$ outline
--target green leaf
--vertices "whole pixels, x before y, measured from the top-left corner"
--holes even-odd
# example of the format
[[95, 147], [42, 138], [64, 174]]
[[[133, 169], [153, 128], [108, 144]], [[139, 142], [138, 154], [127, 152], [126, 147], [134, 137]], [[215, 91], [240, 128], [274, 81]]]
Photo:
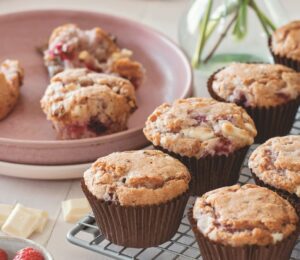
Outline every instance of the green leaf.
[[199, 27], [199, 36], [196, 48], [196, 51], [192, 60], [192, 66], [195, 67], [199, 66], [202, 54], [206, 41], [206, 33], [207, 27], [211, 12], [213, 1], [214, 0], [208, 0], [208, 1], [204, 15], [200, 22]]
[[240, 0], [239, 3], [238, 14], [236, 22], [234, 26], [233, 33], [233, 34], [237, 40], [241, 40], [246, 36], [247, 32], [247, 15], [249, 0]]

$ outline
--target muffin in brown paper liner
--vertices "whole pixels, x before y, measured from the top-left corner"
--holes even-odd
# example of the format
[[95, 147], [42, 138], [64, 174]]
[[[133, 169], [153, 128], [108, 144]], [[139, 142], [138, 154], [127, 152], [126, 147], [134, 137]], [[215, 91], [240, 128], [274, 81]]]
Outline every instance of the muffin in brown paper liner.
[[154, 147], [168, 154], [182, 162], [189, 170], [191, 174], [190, 189], [190, 194], [196, 196], [200, 196], [208, 191], [225, 186], [229, 186], [237, 183], [240, 175], [240, 170], [246, 156], [249, 146], [240, 149], [235, 151], [227, 156], [224, 155], [220, 156], [208, 156], [198, 159], [194, 157], [181, 156], [178, 154], [169, 151], [159, 146]]
[[81, 185], [82, 189], [90, 204], [95, 217], [96, 223], [107, 240], [117, 245], [128, 247], [141, 248], [156, 246], [161, 244], [171, 239], [177, 231], [179, 227], [189, 195], [190, 193], [186, 192], [168, 202], [155, 205], [139, 206], [122, 206], [117, 203], [101, 200], [95, 197], [88, 189], [85, 184], [84, 180], [82, 180]]
[[277, 64], [281, 64], [291, 68], [299, 72], [300, 72], [300, 60], [297, 60], [283, 56], [279, 55], [274, 53], [272, 49], [272, 38], [270, 37], [269, 36], [268, 43], [269, 50], [273, 58], [275, 63]]
[[300, 201], [299, 197], [295, 194], [290, 193], [281, 189], [278, 189], [268, 184], [267, 184], [257, 177], [255, 173], [250, 169], [252, 176], [256, 184], [260, 186], [265, 187], [275, 192], [282, 197], [287, 200], [293, 205], [296, 210], [298, 215], [300, 216]]
[[188, 212], [188, 218], [199, 247], [202, 256], [204, 260], [248, 260], [286, 260], [290, 259], [291, 254], [294, 247], [296, 243], [299, 233], [299, 226], [290, 236], [274, 245], [263, 246], [251, 245], [236, 247], [219, 244], [213, 241], [206, 237], [201, 233], [197, 227], [197, 223], [193, 216], [193, 208], [190, 208]]
[[[248, 107], [238, 104], [239, 105], [244, 108], [249, 115], [253, 120], [255, 124], [257, 131], [257, 135], [255, 138], [255, 143], [262, 143], [271, 138], [277, 136], [283, 136], [288, 134], [292, 128], [300, 103], [300, 97], [296, 98], [298, 99], [291, 100], [284, 104], [276, 106], [270, 107]], [[208, 91], [212, 98], [218, 101], [225, 102], [229, 102], [224, 99], [216, 94], [212, 88], [214, 77], [223, 68], [218, 70], [209, 77], [207, 84]]]

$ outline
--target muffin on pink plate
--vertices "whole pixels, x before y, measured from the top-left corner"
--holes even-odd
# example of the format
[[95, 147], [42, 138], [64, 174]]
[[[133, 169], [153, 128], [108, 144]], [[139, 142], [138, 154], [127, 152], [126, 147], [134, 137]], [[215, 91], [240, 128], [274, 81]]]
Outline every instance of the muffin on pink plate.
[[24, 71], [20, 64], [18, 60], [10, 60], [6, 59], [0, 66], [0, 120], [4, 119], [13, 109], [17, 103], [20, 95], [20, 88], [23, 82], [24, 75]]
[[196, 195], [201, 195], [210, 190], [223, 186], [235, 184], [239, 177], [239, 172], [249, 147], [254, 141], [256, 134], [256, 129], [253, 121], [244, 109], [235, 104], [220, 102], [210, 98], [189, 98], [187, 99], [180, 99], [170, 104], [165, 103], [156, 108], [152, 114], [148, 117], [143, 130], [146, 137], [156, 148], [162, 150], [167, 153], [183, 162], [189, 169], [192, 175], [191, 186], [191, 194]]
[[133, 52], [127, 49], [121, 49], [117, 44], [116, 38], [98, 27], [88, 30], [83, 30], [74, 24], [65, 24], [54, 29], [50, 37], [48, 47], [44, 54], [44, 62], [51, 77], [66, 69], [75, 68], [87, 68], [97, 72], [108, 73], [128, 79], [137, 88], [142, 84], [144, 76], [144, 70], [143, 66], [132, 58]]
[[138, 150], [140, 151], [116, 152], [104, 157], [99, 158], [84, 174], [82, 182], [82, 188], [90, 204], [98, 226], [106, 238], [113, 243], [121, 246], [141, 248], [156, 246], [170, 240], [175, 234], [180, 224], [189, 195], [188, 191], [189, 187], [190, 175], [187, 168], [177, 160], [168, 155], [156, 150]]
[[295, 210], [291, 204], [276, 193], [266, 188], [251, 184], [247, 184], [243, 186], [237, 185], [221, 188], [211, 191], [196, 199], [194, 206], [189, 210], [188, 217], [190, 222], [204, 260], [213, 260], [217, 259], [228, 260], [265, 260], [269, 259], [276, 260], [289, 260], [299, 234], [299, 218]]
[[58, 137], [62, 139], [76, 139], [93, 137], [113, 133], [127, 129], [127, 123], [129, 116], [137, 109], [136, 101], [135, 90], [131, 82], [120, 77], [98, 73], [85, 69], [68, 69], [58, 74], [53, 77], [41, 100], [41, 106], [48, 119], [52, 122], [53, 126], [57, 132]]

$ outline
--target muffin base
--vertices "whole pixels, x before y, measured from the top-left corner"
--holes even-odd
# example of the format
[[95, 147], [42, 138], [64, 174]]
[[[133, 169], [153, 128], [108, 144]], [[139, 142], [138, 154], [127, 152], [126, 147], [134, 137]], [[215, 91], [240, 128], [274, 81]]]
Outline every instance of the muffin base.
[[216, 243], [203, 235], [197, 227], [197, 223], [193, 216], [193, 210], [194, 209], [190, 208], [188, 214], [188, 218], [202, 255], [203, 259], [206, 260], [264, 260], [268, 259], [277, 260], [286, 260], [290, 259], [291, 254], [294, 247], [296, 243], [299, 233], [299, 228], [287, 238], [279, 242], [274, 245], [262, 246], [252, 245], [254, 246], [246, 245], [248, 246], [233, 247], [229, 245], [228, 246]]
[[[257, 129], [258, 134], [255, 138], [255, 143], [262, 143], [271, 138], [277, 136], [283, 136], [288, 134], [292, 128], [300, 103], [300, 97], [296, 98], [298, 99], [291, 100], [284, 104], [276, 106], [270, 107], [246, 107], [242, 105], [237, 104], [244, 108], [249, 115], [253, 120]], [[218, 101], [225, 102], [229, 102], [217, 95], [214, 91], [212, 87], [214, 79], [215, 74], [221, 70], [218, 70], [213, 74], [209, 77], [207, 84], [208, 92], [210, 93], [211, 97]]]
[[90, 204], [95, 217], [96, 222], [101, 231], [104, 235], [106, 239], [117, 245], [128, 247], [141, 248], [156, 246], [161, 244], [171, 239], [176, 233], [178, 229], [190, 194], [187, 192], [165, 203], [155, 205], [143, 206], [122, 206], [117, 203], [110, 202], [98, 199], [88, 190], [83, 180], [82, 179], [81, 184], [82, 189], [86, 196]]
[[250, 171], [254, 180], [256, 184], [260, 186], [265, 187], [275, 192], [282, 197], [287, 200], [293, 205], [296, 210], [298, 215], [300, 216], [300, 199], [296, 194], [292, 194], [288, 192], [281, 189], [278, 189], [268, 184], [267, 184], [257, 177], [255, 173], [250, 169]]
[[291, 68], [297, 71], [298, 72], [300, 72], [300, 61], [298, 60], [297, 60], [283, 56], [279, 55], [274, 53], [272, 49], [272, 38], [270, 37], [269, 36], [268, 43], [269, 50], [273, 58], [275, 63], [277, 64], [281, 64]]
[[193, 157], [180, 156], [180, 155], [169, 151], [159, 146], [154, 147], [168, 154], [177, 159], [187, 166], [191, 174], [190, 189], [190, 194], [194, 196], [200, 196], [206, 192], [211, 190], [225, 186], [229, 186], [237, 183], [239, 178], [240, 172], [241, 167], [246, 156], [249, 146], [240, 149], [232, 153], [227, 156], [224, 155], [220, 156], [207, 156], [203, 158], [198, 159]]
[[57, 138], [59, 139], [66, 140], [77, 139], [92, 138], [100, 136], [102, 136], [114, 133], [124, 131], [128, 128], [127, 127], [126, 125], [116, 123], [112, 123], [109, 127], [109, 128], [96, 121], [94, 128], [89, 127], [90, 123], [91, 122], [87, 122], [80, 124], [66, 124], [60, 121], [54, 121], [53, 119], [52, 123], [53, 127], [55, 130], [57, 134]]

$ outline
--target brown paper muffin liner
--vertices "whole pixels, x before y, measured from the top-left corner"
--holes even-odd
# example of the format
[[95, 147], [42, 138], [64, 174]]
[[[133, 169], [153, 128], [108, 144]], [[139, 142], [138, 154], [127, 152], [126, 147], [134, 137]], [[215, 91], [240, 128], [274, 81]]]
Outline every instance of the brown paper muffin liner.
[[246, 156], [249, 146], [240, 149], [232, 153], [227, 156], [224, 155], [220, 156], [207, 156], [203, 158], [198, 159], [194, 157], [181, 156], [178, 154], [169, 151], [159, 146], [154, 147], [168, 154], [182, 162], [189, 170], [191, 174], [190, 189], [190, 194], [192, 195], [199, 196], [203, 194], [208, 191], [221, 187], [225, 186], [229, 186], [237, 183], [239, 178], [240, 172], [241, 167]]
[[190, 223], [202, 255], [204, 260], [248, 260], [286, 260], [290, 259], [291, 254], [294, 247], [296, 243], [299, 233], [299, 228], [287, 238], [279, 242], [274, 245], [264, 246], [250, 245], [238, 247], [233, 247], [229, 245], [228, 246], [216, 243], [203, 235], [197, 227], [197, 223], [193, 216], [192, 207], [188, 213], [188, 218]]
[[117, 245], [128, 247], [143, 248], [155, 246], [159, 245], [169, 240], [174, 236], [178, 229], [180, 224], [189, 195], [189, 193], [187, 192], [165, 203], [147, 206], [122, 206], [119, 204], [98, 199], [89, 191], [82, 179], [81, 184], [82, 189], [90, 204], [96, 220], [96, 223], [107, 240]]
[[267, 184], [257, 177], [255, 173], [250, 169], [252, 176], [256, 184], [260, 186], [265, 187], [275, 192], [282, 197], [287, 200], [293, 205], [296, 210], [298, 215], [300, 216], [300, 201], [299, 197], [295, 194], [292, 194], [284, 190], [276, 188], [268, 184]]
[[274, 63], [279, 64], [281, 64], [291, 68], [299, 72], [300, 72], [300, 60], [297, 60], [283, 56], [275, 54], [272, 49], [272, 38], [270, 37], [269, 36], [268, 43], [269, 50], [273, 57], [274, 61]]
[[[288, 134], [292, 128], [295, 118], [300, 102], [300, 97], [296, 99], [291, 100], [284, 104], [272, 107], [246, 107], [242, 105], [237, 104], [244, 108], [249, 115], [253, 120], [257, 129], [258, 134], [255, 139], [255, 143], [263, 143], [267, 140], [273, 137], [278, 136], [284, 136]], [[221, 70], [218, 70], [208, 78], [207, 87], [211, 97], [218, 101], [227, 102], [227, 101], [217, 95], [214, 91], [212, 87], [213, 82], [215, 74]]]

